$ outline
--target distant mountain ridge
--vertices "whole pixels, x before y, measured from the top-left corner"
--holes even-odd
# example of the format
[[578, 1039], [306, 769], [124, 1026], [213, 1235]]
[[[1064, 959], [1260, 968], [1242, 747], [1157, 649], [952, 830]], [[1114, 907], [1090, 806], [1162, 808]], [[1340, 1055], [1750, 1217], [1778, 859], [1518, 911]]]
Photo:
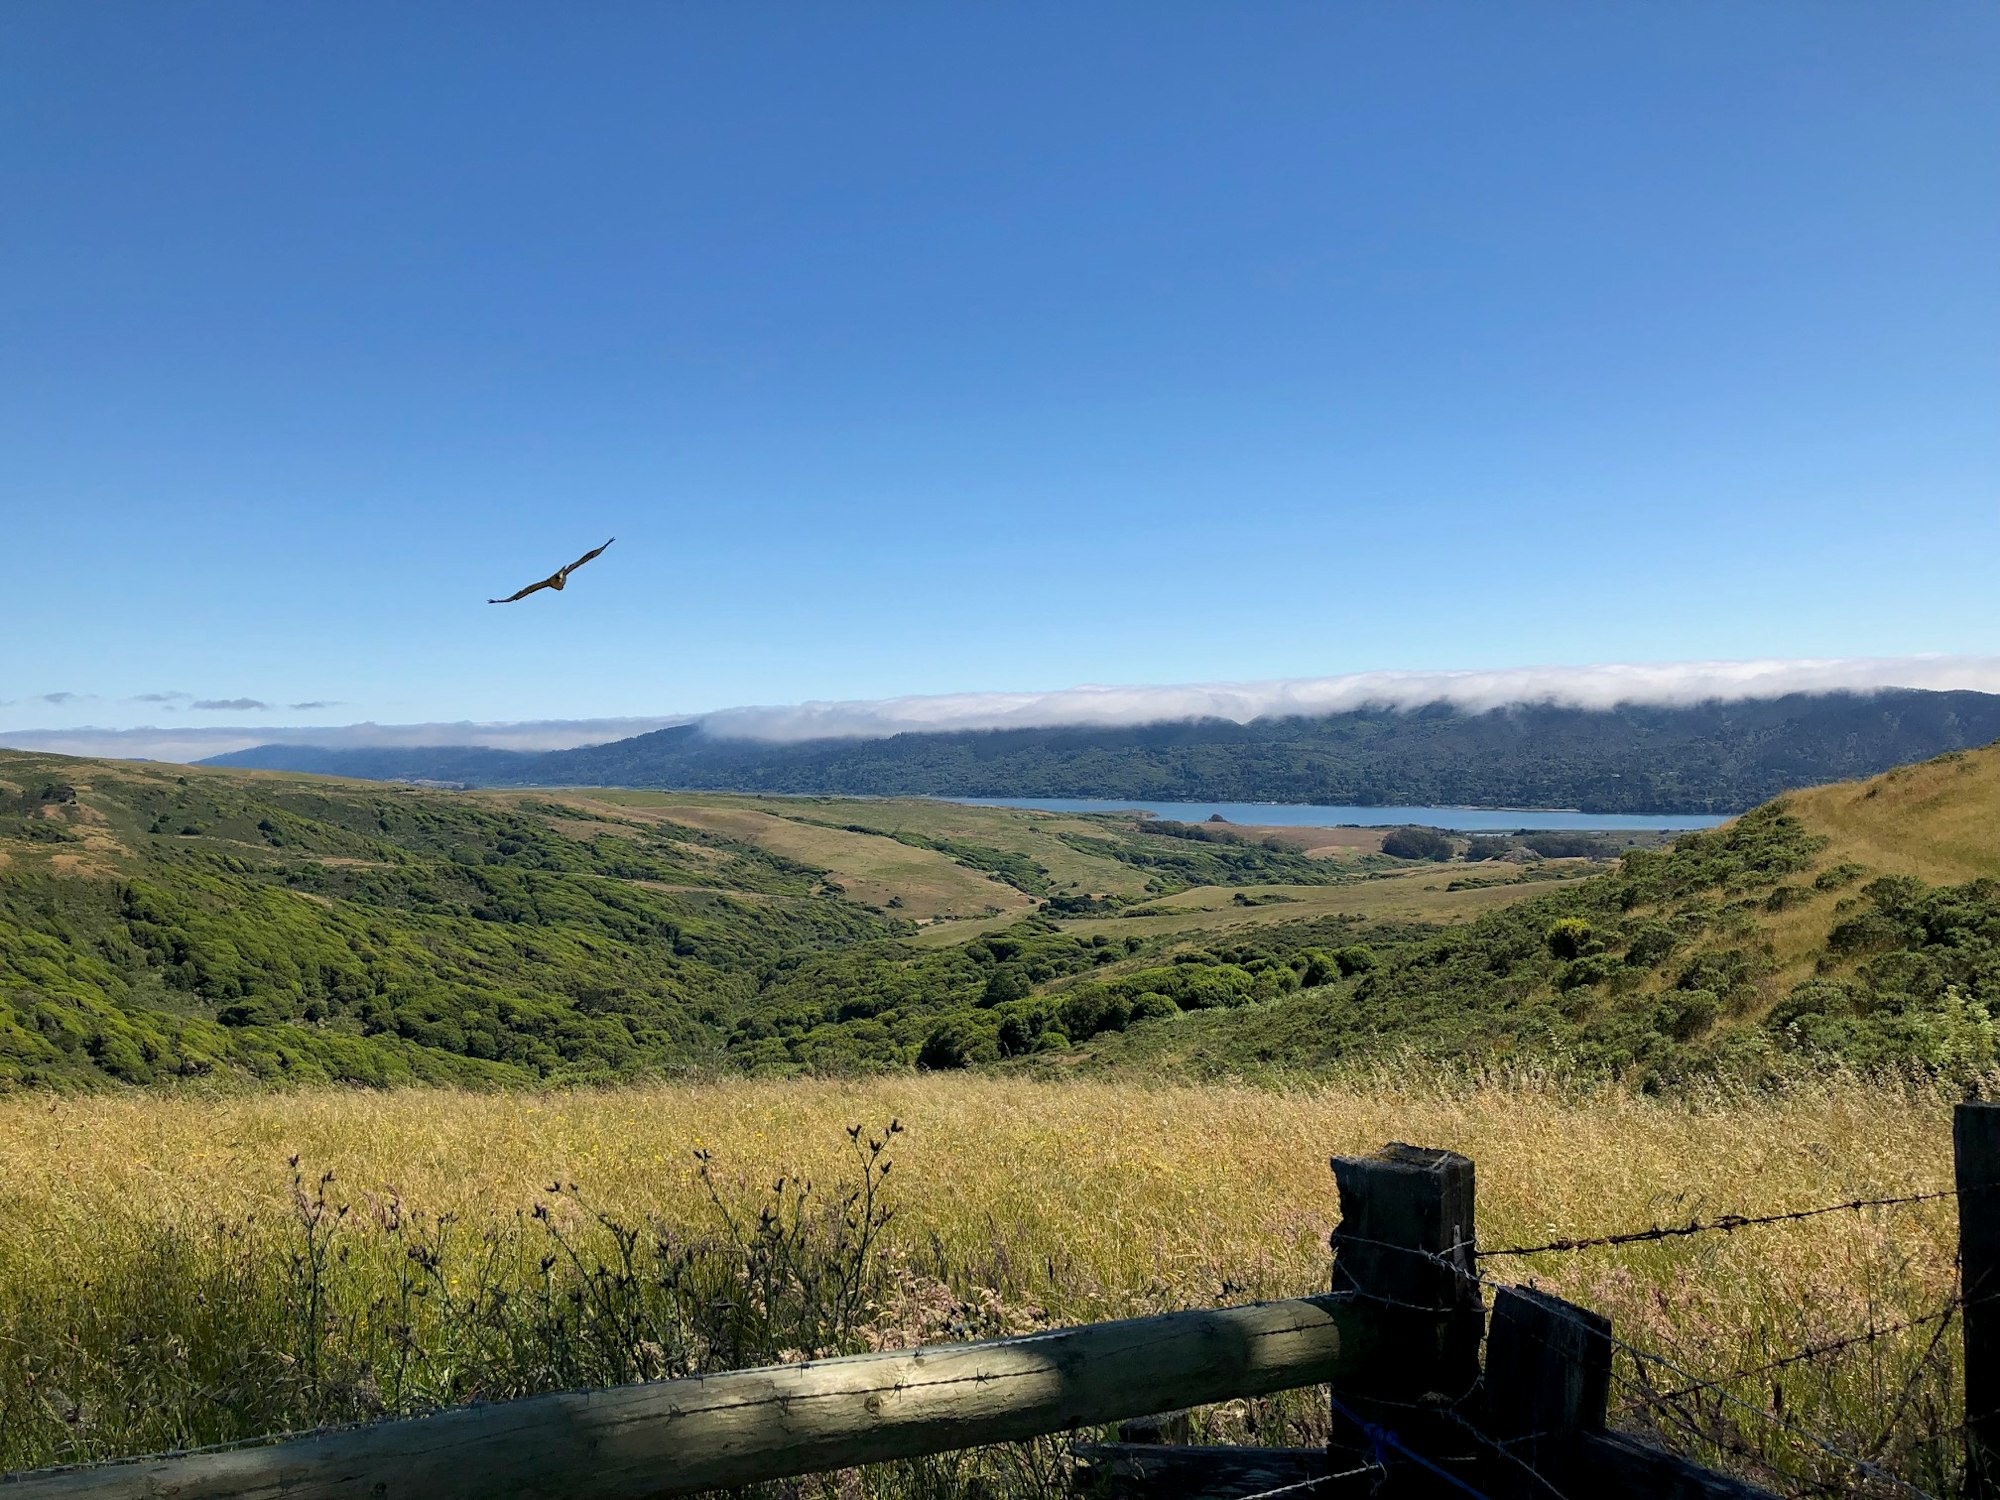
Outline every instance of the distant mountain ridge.
[[1471, 712], [1442, 703], [1419, 709], [1367, 708], [1316, 718], [1268, 718], [1245, 723], [1208, 719], [1129, 726], [970, 730], [782, 743], [719, 738], [692, 722], [597, 746], [537, 754], [466, 747], [363, 750], [270, 745], [212, 758], [201, 764], [498, 786], [589, 785], [827, 795], [1081, 797], [1380, 805], [1567, 807], [1602, 813], [1723, 814], [1739, 812], [1787, 790], [1857, 777], [2000, 739], [2000, 694], [1891, 690], [1589, 710], [1544, 703]]

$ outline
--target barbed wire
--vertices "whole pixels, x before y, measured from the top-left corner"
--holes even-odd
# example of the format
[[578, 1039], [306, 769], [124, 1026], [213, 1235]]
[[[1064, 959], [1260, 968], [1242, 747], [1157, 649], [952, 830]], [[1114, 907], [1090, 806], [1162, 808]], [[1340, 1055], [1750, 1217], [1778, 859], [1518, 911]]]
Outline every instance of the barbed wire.
[[1915, 1393], [1919, 1379], [1935, 1354], [1949, 1327], [1952, 1313], [1962, 1309], [1963, 1303], [1961, 1299], [1947, 1306], [1944, 1319], [1940, 1320], [1928, 1346], [1912, 1365], [1896, 1402], [1880, 1434], [1872, 1445], [1871, 1454], [1878, 1455], [1886, 1448]]
[[1387, 1470], [1380, 1464], [1363, 1464], [1358, 1468], [1345, 1468], [1336, 1474], [1318, 1474], [1309, 1480], [1297, 1480], [1292, 1484], [1280, 1484], [1276, 1490], [1259, 1490], [1254, 1494], [1243, 1495], [1241, 1500], [1278, 1500], [1279, 1494], [1301, 1494], [1337, 1480], [1358, 1480], [1362, 1474], [1386, 1474]]
[[1608, 1342], [1635, 1361], [1645, 1361], [1656, 1365], [1686, 1382], [1711, 1392], [1721, 1401], [1737, 1407], [1766, 1423], [1792, 1434], [1859, 1472], [1905, 1490], [1922, 1500], [1937, 1500], [1929, 1492], [1868, 1460], [1847, 1452], [1824, 1437], [1740, 1397], [1719, 1384], [1696, 1375], [1662, 1356], [1607, 1333]]
[[1391, 1452], [1398, 1453], [1447, 1483], [1478, 1500], [1489, 1500], [1480, 1490], [1405, 1445], [1395, 1432], [1365, 1420], [1345, 1405], [1335, 1393], [1329, 1392], [1330, 1407], [1335, 1413], [1344, 1417], [1359, 1430], [1370, 1447], [1370, 1464], [1386, 1468], [1386, 1455]]
[[1952, 1188], [1892, 1197], [1858, 1199], [1804, 1209], [1754, 1215], [1728, 1214], [1706, 1221], [1692, 1220], [1684, 1225], [1654, 1225], [1643, 1229], [1576, 1238], [1554, 1240], [1537, 1245], [1473, 1249], [1478, 1259], [1488, 1259], [1571, 1252], [1602, 1247], [1663, 1240], [1714, 1232], [1730, 1233], [1743, 1228], [1804, 1220], [1832, 1214], [1878, 1207], [1891, 1207], [1954, 1198], [1979, 1189]]
[[[1850, 1486], [1795, 1472], [1777, 1463], [1767, 1454], [1745, 1442], [1732, 1438], [1728, 1433], [1705, 1428], [1678, 1405], [1668, 1405], [1662, 1411], [1685, 1437], [1699, 1443], [1704, 1443], [1745, 1460], [1763, 1472], [1796, 1486], [1830, 1495], [1851, 1495]], [[1643, 1388], [1629, 1377], [1619, 1377], [1622, 1384]]]
[[[1863, 1332], [1803, 1347], [1795, 1352], [1767, 1362], [1716, 1376], [1702, 1384], [1732, 1382], [1772, 1373], [1813, 1359], [1827, 1357], [1851, 1348], [1869, 1344], [1898, 1333], [1949, 1321], [1963, 1303], [1956, 1294], [1943, 1307], [1923, 1315], [1879, 1326], [1872, 1325]], [[1697, 1393], [1703, 1386], [1692, 1385], [1654, 1394], [1621, 1408], [1620, 1414], [1625, 1415], [1656, 1402], [1670, 1402]]]

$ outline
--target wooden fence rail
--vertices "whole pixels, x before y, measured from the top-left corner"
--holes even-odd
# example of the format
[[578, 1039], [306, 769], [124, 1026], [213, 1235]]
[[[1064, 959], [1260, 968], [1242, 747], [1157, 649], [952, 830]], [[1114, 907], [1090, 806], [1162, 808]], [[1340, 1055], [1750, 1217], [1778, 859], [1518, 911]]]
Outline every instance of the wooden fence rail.
[[1147, 1317], [985, 1342], [886, 1352], [447, 1410], [434, 1416], [336, 1430], [264, 1446], [29, 1474], [0, 1487], [5, 1500], [448, 1500], [601, 1500], [680, 1495], [1073, 1430], [1174, 1406], [1193, 1406], [1320, 1383], [1361, 1371], [1381, 1354], [1381, 1309], [1353, 1296], [1327, 1296]]

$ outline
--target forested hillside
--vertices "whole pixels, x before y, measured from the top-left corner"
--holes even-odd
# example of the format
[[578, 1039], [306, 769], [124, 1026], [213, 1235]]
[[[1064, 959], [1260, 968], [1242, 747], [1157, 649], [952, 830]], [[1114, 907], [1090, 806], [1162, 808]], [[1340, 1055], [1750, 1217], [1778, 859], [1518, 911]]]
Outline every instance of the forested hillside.
[[1541, 704], [1470, 713], [1441, 704], [1417, 710], [1366, 709], [1319, 718], [1264, 719], [1245, 724], [1206, 720], [1114, 728], [1057, 728], [929, 733], [783, 744], [722, 739], [691, 723], [604, 745], [537, 756], [467, 749], [331, 751], [275, 744], [218, 758], [210, 763], [384, 778], [448, 780], [493, 785], [592, 785], [872, 796], [1001, 796], [1312, 802], [1321, 804], [1540, 807], [1660, 814], [1737, 813], [1790, 789], [1875, 774], [1896, 765], [2000, 740], [2000, 695], [1895, 690], [1869, 694], [1825, 694], [1673, 707], [1630, 705], [1600, 711]]
[[0, 1075], [32, 1082], [105, 1076], [138, 1083], [228, 1070], [287, 1078], [520, 1080], [619, 1073], [643, 1065], [682, 1067], [720, 1057], [714, 1022], [752, 991], [759, 968], [806, 950], [882, 936], [883, 919], [820, 894], [816, 872], [722, 835], [666, 824], [603, 826], [568, 808], [474, 803], [390, 788], [357, 788], [4, 755], [0, 783]]

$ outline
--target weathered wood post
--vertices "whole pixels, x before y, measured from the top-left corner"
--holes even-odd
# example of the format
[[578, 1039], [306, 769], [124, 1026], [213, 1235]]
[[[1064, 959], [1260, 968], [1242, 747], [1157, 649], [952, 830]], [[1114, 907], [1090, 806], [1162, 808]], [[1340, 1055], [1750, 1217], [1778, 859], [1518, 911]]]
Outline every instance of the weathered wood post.
[[1579, 1435], [1605, 1429], [1612, 1353], [1609, 1320], [1536, 1289], [1510, 1287], [1495, 1294], [1487, 1340], [1484, 1429], [1495, 1445], [1482, 1453], [1482, 1488], [1496, 1500], [1547, 1493], [1537, 1473], [1560, 1490]]
[[1965, 1371], [1966, 1495], [1972, 1500], [1996, 1500], [2000, 1495], [2000, 1190], [2000, 1103], [1970, 1102], [1958, 1104], [1954, 1118], [1955, 1180], [1958, 1196], [1961, 1289]]
[[1674, 1500], [1774, 1500], [1764, 1491], [1699, 1467], [1676, 1456], [1606, 1430], [1613, 1343], [1609, 1319], [1537, 1289], [1510, 1287], [1495, 1293], [1487, 1342], [1480, 1489], [1493, 1500], [1545, 1500], [1550, 1494], [1670, 1497]]
[[1333, 1234], [1333, 1290], [1360, 1295], [1381, 1305], [1384, 1331], [1381, 1353], [1364, 1380], [1347, 1378], [1332, 1384], [1334, 1442], [1373, 1457], [1382, 1446], [1364, 1430], [1369, 1425], [1394, 1432], [1413, 1449], [1449, 1462], [1469, 1455], [1467, 1433], [1442, 1410], [1466, 1397], [1477, 1383], [1484, 1311], [1473, 1276], [1475, 1187], [1473, 1162], [1452, 1152], [1391, 1143], [1372, 1155], [1333, 1158], [1342, 1218]]

